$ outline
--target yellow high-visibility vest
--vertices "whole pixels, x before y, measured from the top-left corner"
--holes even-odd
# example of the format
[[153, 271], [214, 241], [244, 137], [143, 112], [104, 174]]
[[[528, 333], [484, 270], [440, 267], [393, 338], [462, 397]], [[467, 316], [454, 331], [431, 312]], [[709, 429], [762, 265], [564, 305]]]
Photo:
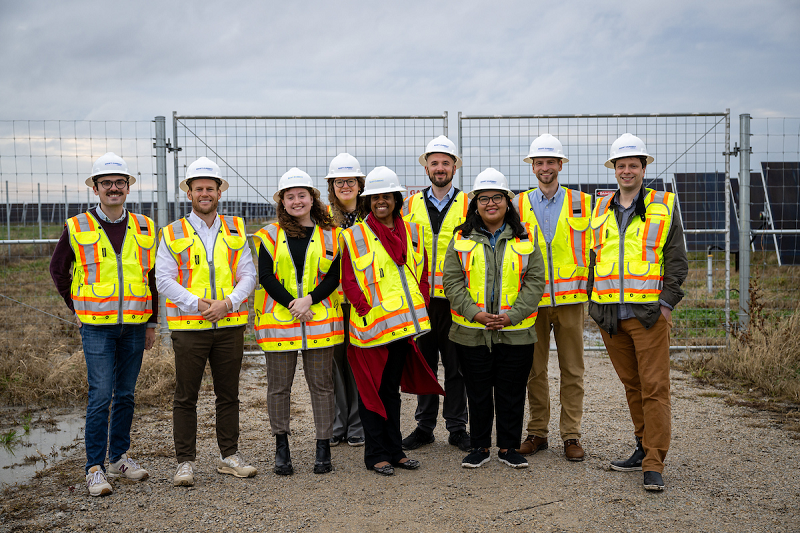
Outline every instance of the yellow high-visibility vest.
[[362, 348], [380, 346], [407, 337], [420, 335], [430, 330], [430, 323], [423, 296], [418, 285], [424, 269], [424, 250], [423, 243], [425, 228], [417, 224], [404, 221], [407, 245], [406, 265], [399, 266], [394, 262], [367, 223], [360, 223], [341, 232], [341, 238], [348, 251], [358, 285], [372, 309], [362, 318], [357, 313], [351, 312], [349, 322], [349, 340], [352, 345]]
[[121, 252], [118, 256], [109, 239], [98, 220], [89, 211], [68, 219], [66, 223], [69, 234], [69, 241], [75, 255], [72, 275], [71, 296], [76, 314], [84, 324], [103, 325], [129, 323], [133, 324], [146, 322], [152, 314], [152, 297], [148, 282], [148, 273], [155, 263], [155, 223], [146, 216], [128, 212], [127, 228]]
[[433, 234], [432, 227], [425, 199], [425, 190], [405, 199], [402, 211], [405, 220], [422, 225], [426, 230], [424, 244], [428, 259], [428, 273], [431, 292], [431, 297], [440, 298], [446, 298], [443, 286], [443, 265], [446, 251], [454, 235], [454, 230], [465, 221], [469, 202], [466, 194], [462, 191], [455, 193], [442, 222], [439, 233]]
[[[255, 326], [256, 338], [263, 351], [293, 351], [333, 346], [344, 342], [343, 316], [338, 292], [334, 291], [329, 297], [309, 307], [314, 314], [312, 321], [302, 322], [294, 318], [288, 309], [274, 300], [260, 285], [255, 292]], [[332, 263], [338, 255], [338, 228], [325, 229], [315, 226], [306, 252], [301, 282], [298, 288], [296, 269], [287, 243], [285, 231], [277, 224], [269, 224], [254, 234], [254, 240], [257, 246], [257, 254], [262, 253], [260, 243], [273, 260], [273, 274], [294, 298], [306, 296], [318, 285], [329, 271]]]
[[591, 300], [599, 304], [618, 303], [627, 303], [631, 304], [657, 302], [663, 286], [663, 248], [670, 229], [675, 201], [675, 195], [669, 192], [644, 189], [644, 202], [646, 207], [645, 220], [639, 215], [634, 215], [624, 233], [620, 235], [615, 213], [610, 208], [613, 195], [600, 200], [595, 207], [591, 222], [596, 258], [594, 270], [594, 281]]
[[[526, 224], [527, 238], [516, 237], [512, 240], [506, 241], [502, 262], [501, 285], [494, 295], [498, 304], [496, 314], [506, 314], [515, 302], [522, 286], [522, 281], [531, 255], [535, 250], [535, 244], [531, 240], [531, 228]], [[492, 287], [487, 287], [487, 268], [495, 268], [494, 264], [487, 265], [487, 248], [485, 244], [465, 238], [459, 233], [455, 236], [454, 249], [458, 254], [465, 280], [466, 288], [472, 299], [483, 312], [493, 312], [487, 309], [487, 293], [490, 299]], [[503, 327], [502, 331], [524, 330], [534, 326], [538, 310], [515, 325]], [[451, 309], [451, 315], [454, 323], [468, 328], [485, 329], [484, 325], [467, 319]], [[489, 258], [493, 262], [495, 258]]]
[[546, 307], [587, 302], [588, 265], [590, 260], [591, 242], [591, 232], [589, 228], [591, 217], [591, 196], [585, 193], [561, 187], [566, 192], [551, 243], [547, 243], [533, 209], [532, 203], [536, 189], [529, 190], [517, 196], [517, 208], [522, 222], [529, 224], [536, 229], [538, 241], [545, 262], [545, 290], [538, 307]]
[[[201, 239], [186, 217], [172, 223], [161, 231], [166, 244], [179, 269], [177, 281], [192, 294], [200, 298], [222, 300], [231, 294], [236, 284], [236, 271], [244, 248], [247, 244], [245, 225], [244, 220], [239, 217], [218, 215], [220, 222], [219, 232], [214, 242], [211, 262]], [[168, 326], [170, 330], [201, 330], [246, 325], [248, 320], [247, 299], [242, 302], [237, 312], [233, 310], [215, 324], [205, 319], [199, 311], [185, 313], [168, 298], [166, 304]]]

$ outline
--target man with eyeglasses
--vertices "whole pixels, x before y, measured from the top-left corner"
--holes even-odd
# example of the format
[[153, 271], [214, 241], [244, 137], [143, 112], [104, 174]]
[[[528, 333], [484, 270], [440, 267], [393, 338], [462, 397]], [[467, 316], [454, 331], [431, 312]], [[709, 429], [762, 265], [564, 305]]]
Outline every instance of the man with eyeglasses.
[[[470, 436], [466, 429], [468, 417], [466, 392], [463, 375], [460, 370], [454, 344], [448, 337], [452, 323], [450, 304], [445, 296], [442, 279], [445, 253], [454, 236], [454, 229], [465, 221], [468, 205], [467, 195], [453, 186], [452, 182], [455, 172], [462, 163], [456, 152], [454, 143], [444, 136], [439, 136], [429, 142], [419, 159], [432, 185], [404, 200], [403, 211], [404, 219], [422, 225], [426, 228], [424, 245], [427, 253], [431, 298], [428, 312], [432, 330], [418, 339], [417, 344], [433, 372], [437, 376], [440, 353], [444, 372], [444, 388], [446, 393], [443, 403], [442, 413], [449, 435], [448, 442], [464, 451], [472, 450]], [[439, 403], [439, 395], [420, 395], [415, 416], [417, 427], [402, 442], [403, 449], [412, 450], [434, 442], [433, 432], [437, 422]]]
[[564, 449], [564, 456], [569, 461], [583, 461], [585, 453], [580, 443], [584, 393], [584, 362], [583, 335], [585, 316], [585, 304], [588, 300], [586, 289], [591, 247], [591, 233], [587, 231], [591, 215], [591, 197], [585, 193], [559, 186], [558, 175], [567, 161], [561, 143], [555, 136], [545, 133], [532, 142], [528, 156], [522, 160], [531, 165], [539, 186], [517, 196], [517, 207], [521, 220], [535, 229], [545, 263], [545, 290], [539, 305], [538, 317], [535, 324], [537, 339], [534, 351], [534, 358], [528, 381], [529, 421], [527, 427], [527, 437], [518, 450], [520, 454], [531, 455], [548, 448], [548, 438], [550, 415], [550, 399], [548, 376], [551, 329], [555, 337], [560, 373], [560, 434]]
[[[124, 205], [131, 186], [137, 181], [123, 159], [110, 151], [95, 161], [91, 175], [85, 182], [99, 199], [99, 205], [69, 219], [51, 258], [50, 272], [59, 293], [75, 316], [80, 329], [89, 386], [85, 431], [86, 463], [85, 468], [87, 488], [91, 496], [111, 495], [113, 488], [107, 479], [120, 476], [133, 480], [147, 480], [148, 472], [127, 455], [134, 410], [134, 393], [145, 350], [153, 347], [157, 319], [158, 297], [153, 268], [155, 261], [155, 225], [149, 217], [127, 211]], [[108, 451], [109, 469], [103, 465]]]

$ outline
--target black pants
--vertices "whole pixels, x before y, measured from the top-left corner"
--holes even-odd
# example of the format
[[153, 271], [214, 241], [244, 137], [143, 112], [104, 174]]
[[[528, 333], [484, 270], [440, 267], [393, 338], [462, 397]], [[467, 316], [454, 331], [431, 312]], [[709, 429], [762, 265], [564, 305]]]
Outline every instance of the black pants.
[[472, 447], [490, 448], [491, 444], [492, 422], [496, 413], [497, 446], [502, 449], [519, 448], [525, 405], [527, 381], [533, 360], [534, 345], [516, 345], [494, 344], [491, 349], [485, 346], [474, 347], [455, 344], [464, 377], [469, 405], [469, 415]]
[[358, 402], [359, 413], [365, 434], [365, 452], [364, 456], [365, 466], [370, 470], [375, 464], [385, 461], [395, 464], [406, 456], [401, 448], [400, 415], [401, 403], [400, 384], [406, 356], [409, 347], [407, 338], [388, 344], [388, 359], [383, 371], [380, 387], [378, 393], [387, 414], [387, 419], [365, 407], [360, 395]]
[[[445, 420], [446, 429], [450, 432], [465, 430], [468, 418], [465, 386], [454, 344], [448, 337], [452, 322], [449, 301], [442, 298], [431, 298], [429, 309], [429, 317], [431, 324], [431, 331], [418, 339], [417, 344], [434, 374], [438, 376], [439, 357], [440, 353], [444, 372], [444, 387], [446, 395], [443, 401], [442, 415]], [[432, 433], [436, 425], [439, 407], [439, 395], [418, 395], [418, 403], [415, 415], [418, 427], [427, 433]]]

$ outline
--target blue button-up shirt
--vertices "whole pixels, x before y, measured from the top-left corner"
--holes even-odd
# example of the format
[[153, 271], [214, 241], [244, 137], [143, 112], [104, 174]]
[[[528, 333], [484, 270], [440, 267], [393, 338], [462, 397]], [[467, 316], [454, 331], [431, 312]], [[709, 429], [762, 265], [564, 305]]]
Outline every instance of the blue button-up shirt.
[[559, 187], [556, 193], [551, 199], [547, 199], [538, 187], [532, 194], [533, 198], [531, 203], [537, 220], [547, 243], [552, 242], [565, 197], [565, 192], [563, 188]]
[[449, 190], [443, 198], [442, 200], [438, 200], [433, 193], [432, 188], [433, 187], [429, 187], [427, 191], [427, 197], [431, 202], [436, 209], [440, 212], [446, 207], [450, 200], [453, 196], [456, 188], [451, 186]]

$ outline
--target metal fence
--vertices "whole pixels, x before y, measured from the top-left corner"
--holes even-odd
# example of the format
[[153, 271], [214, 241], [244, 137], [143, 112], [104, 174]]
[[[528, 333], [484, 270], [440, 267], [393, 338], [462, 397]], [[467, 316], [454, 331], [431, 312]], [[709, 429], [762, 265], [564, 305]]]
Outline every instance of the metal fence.
[[[655, 161], [646, 168], [645, 187], [677, 192], [679, 211], [683, 221], [690, 260], [690, 273], [684, 286], [687, 296], [673, 315], [676, 325], [673, 335], [673, 348], [718, 346], [725, 344], [730, 314], [730, 255], [725, 253], [730, 247], [729, 212], [727, 189], [730, 173], [730, 118], [727, 112], [717, 113], [623, 115], [544, 115], [516, 116], [469, 116], [459, 113], [459, 146], [464, 163], [461, 169], [460, 180], [464, 188], [469, 189], [475, 176], [486, 167], [494, 167], [508, 177], [511, 188], [521, 192], [537, 186], [537, 182], [530, 165], [523, 162], [534, 138], [547, 132], [559, 138], [569, 159], [558, 178], [562, 185], [594, 194], [597, 189], [617, 189], [613, 170], [604, 167], [612, 142], [624, 133], [631, 133], [643, 139]], [[590, 349], [601, 349], [602, 342], [598, 335]]]

